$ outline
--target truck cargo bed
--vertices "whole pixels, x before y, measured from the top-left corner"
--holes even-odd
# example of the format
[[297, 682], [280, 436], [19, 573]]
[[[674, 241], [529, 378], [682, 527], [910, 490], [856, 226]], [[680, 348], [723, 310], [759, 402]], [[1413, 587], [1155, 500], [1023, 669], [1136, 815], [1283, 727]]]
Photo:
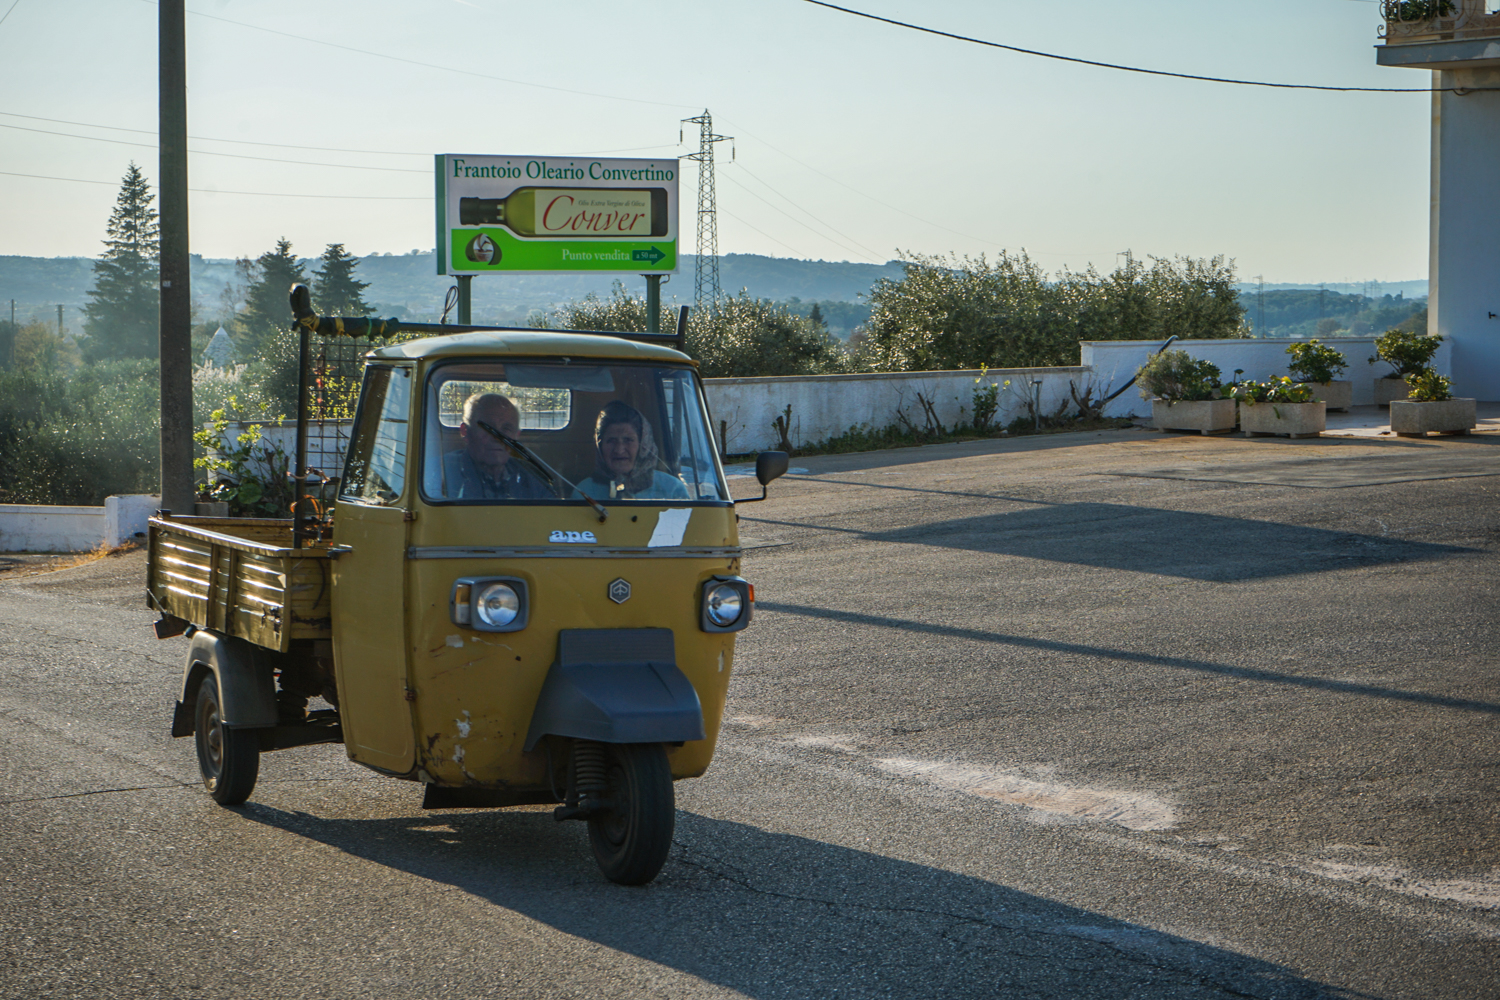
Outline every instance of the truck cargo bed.
[[330, 563], [326, 544], [293, 549], [291, 519], [174, 517], [149, 520], [147, 589], [154, 608], [200, 627], [247, 640], [257, 645], [285, 652], [293, 640], [330, 638]]

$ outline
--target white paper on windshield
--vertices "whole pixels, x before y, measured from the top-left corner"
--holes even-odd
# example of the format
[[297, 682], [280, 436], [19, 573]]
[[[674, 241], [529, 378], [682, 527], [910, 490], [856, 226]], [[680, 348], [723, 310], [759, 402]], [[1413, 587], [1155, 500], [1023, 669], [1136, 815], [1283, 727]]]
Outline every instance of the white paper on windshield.
[[692, 511], [691, 507], [682, 509], [669, 509], [660, 512], [653, 534], [648, 543], [648, 547], [659, 547], [680, 546]]

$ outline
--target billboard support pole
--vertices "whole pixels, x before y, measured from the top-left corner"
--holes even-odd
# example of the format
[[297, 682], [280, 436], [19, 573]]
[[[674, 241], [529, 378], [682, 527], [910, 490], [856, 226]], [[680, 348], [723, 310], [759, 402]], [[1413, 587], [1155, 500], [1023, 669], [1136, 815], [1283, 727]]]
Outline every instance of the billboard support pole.
[[646, 324], [646, 333], [660, 333], [660, 274], [649, 274], [644, 276], [647, 283], [646, 306], [647, 313]]
[[472, 325], [472, 275], [457, 275], [458, 299], [457, 305], [459, 325]]

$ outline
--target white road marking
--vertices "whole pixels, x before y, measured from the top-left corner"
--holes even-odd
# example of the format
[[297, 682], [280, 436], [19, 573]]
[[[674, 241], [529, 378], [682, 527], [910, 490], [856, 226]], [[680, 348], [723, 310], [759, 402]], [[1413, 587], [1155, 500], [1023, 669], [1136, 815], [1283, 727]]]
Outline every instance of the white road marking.
[[925, 761], [906, 758], [881, 758], [874, 762], [889, 773], [927, 781], [949, 789], [1022, 806], [1047, 816], [1116, 824], [1134, 830], [1160, 831], [1172, 828], [1178, 821], [1177, 806], [1164, 797], [1150, 792], [1095, 788], [1056, 781], [1038, 781], [1010, 772], [959, 765], [937, 761]]

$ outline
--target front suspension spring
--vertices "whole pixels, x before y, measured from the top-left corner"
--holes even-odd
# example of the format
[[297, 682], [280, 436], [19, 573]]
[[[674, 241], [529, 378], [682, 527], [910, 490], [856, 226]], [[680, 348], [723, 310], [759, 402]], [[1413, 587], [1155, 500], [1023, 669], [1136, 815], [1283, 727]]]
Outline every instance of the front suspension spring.
[[606, 759], [604, 746], [596, 742], [578, 741], [574, 745], [574, 778], [578, 801], [585, 805], [603, 799], [608, 788]]

